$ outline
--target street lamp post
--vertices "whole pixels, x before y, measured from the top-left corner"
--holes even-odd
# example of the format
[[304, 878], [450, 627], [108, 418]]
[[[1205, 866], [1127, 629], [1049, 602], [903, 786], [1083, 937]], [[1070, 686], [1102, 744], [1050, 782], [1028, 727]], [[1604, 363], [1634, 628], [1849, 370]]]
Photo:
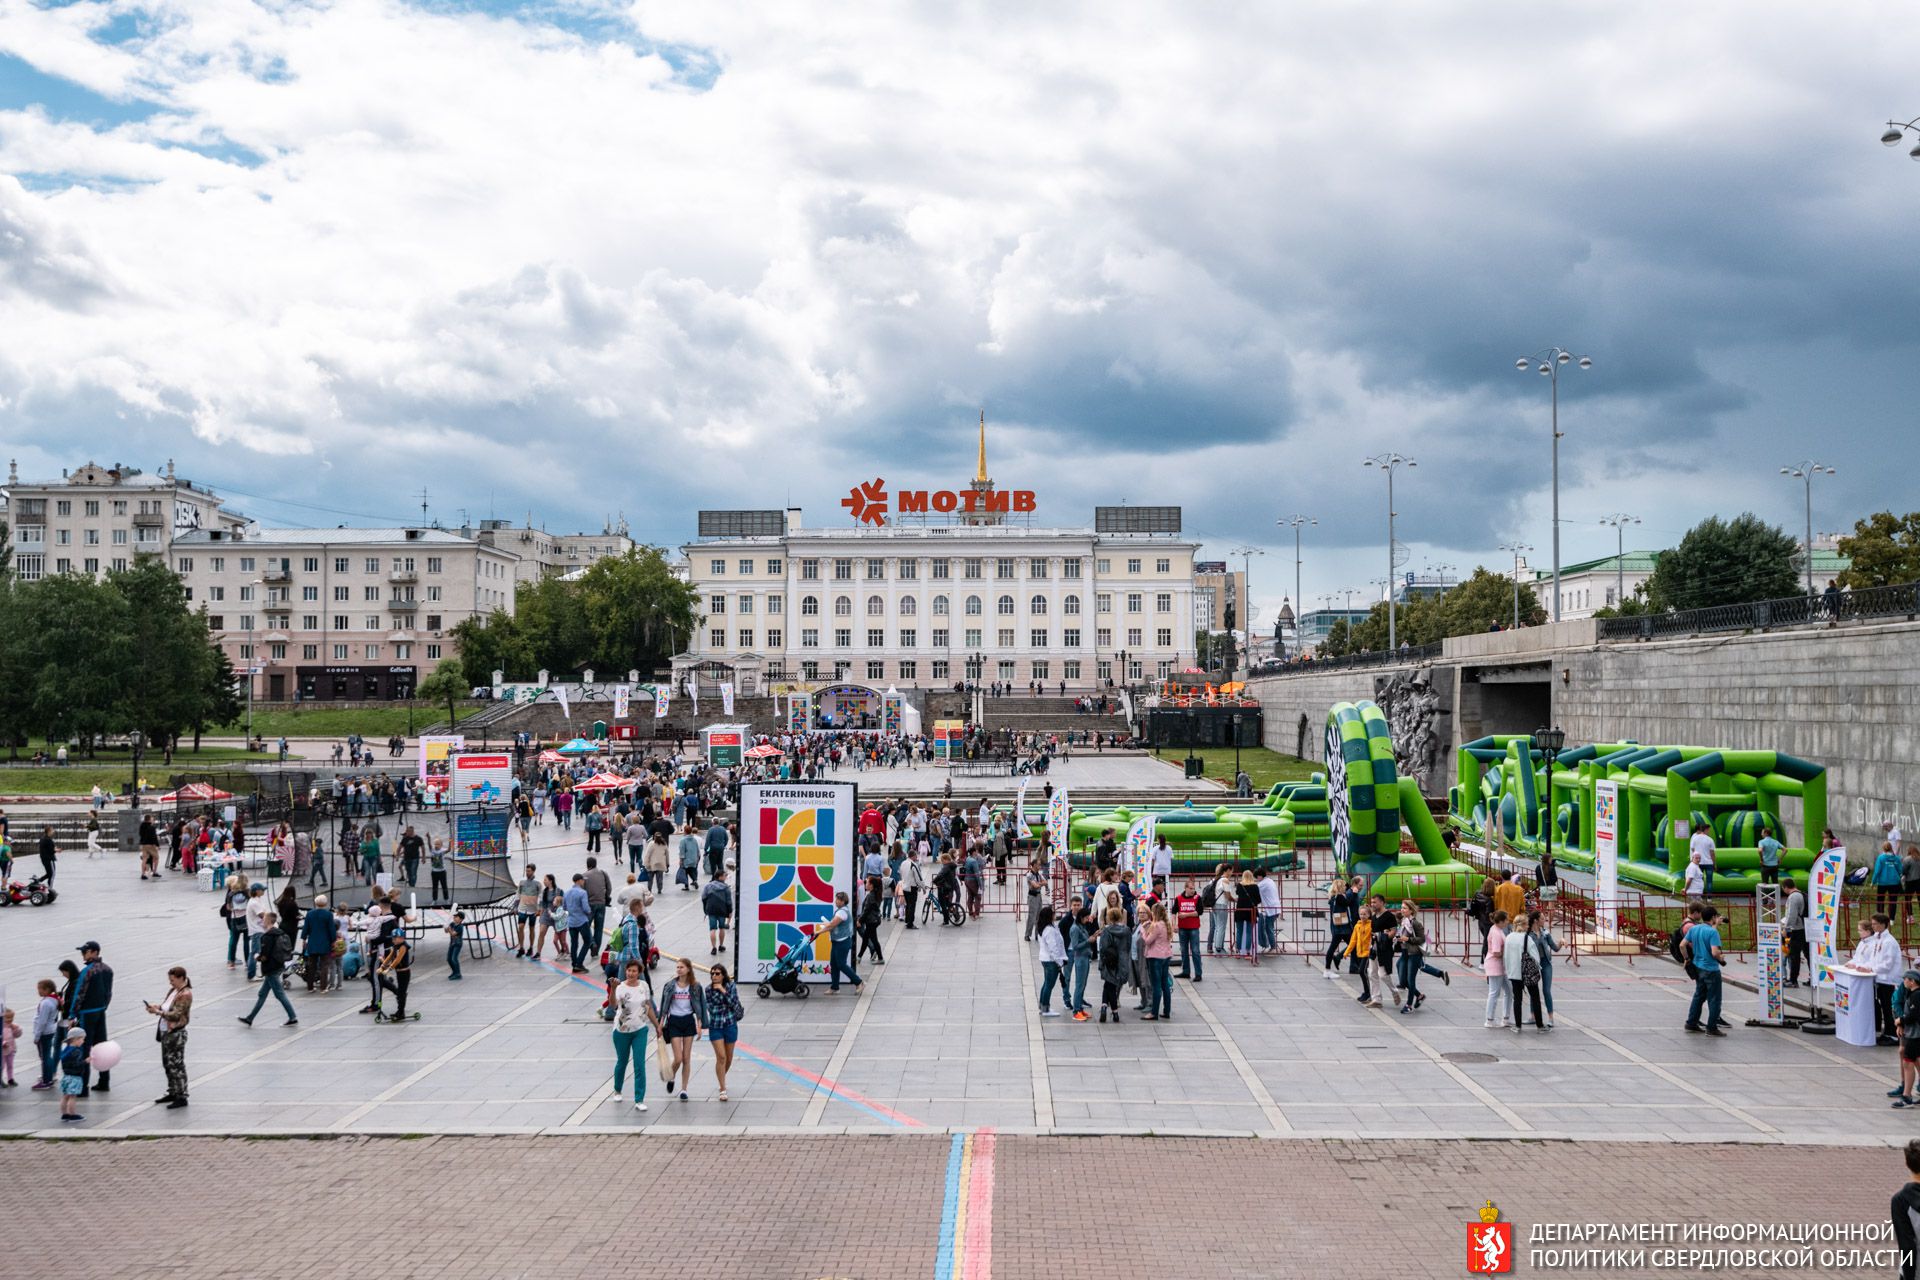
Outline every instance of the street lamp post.
[[1615, 608], [1624, 606], [1624, 526], [1641, 523], [1640, 518], [1624, 513], [1617, 513], [1601, 519], [1598, 523], [1616, 528], [1616, 593]]
[[130, 780], [129, 797], [130, 808], [136, 810], [140, 807], [139, 764], [144, 737], [141, 731], [135, 730], [129, 735], [132, 771]]
[[1517, 542], [1500, 544], [1498, 549], [1512, 554], [1514, 558], [1514, 565], [1512, 573], [1513, 626], [1516, 630], [1520, 625], [1519, 598], [1519, 574], [1522, 554], [1534, 550], [1530, 545]]
[[[1906, 133], [1911, 132], [1920, 138], [1920, 116], [1904, 123], [1889, 119], [1887, 128], [1881, 136], [1882, 143], [1890, 147], [1900, 145], [1905, 139]], [[1917, 143], [1908, 153], [1911, 158], [1920, 161], [1920, 143]]]
[[1565, 733], [1558, 728], [1542, 728], [1535, 731], [1532, 737], [1534, 747], [1542, 753], [1544, 765], [1545, 786], [1541, 789], [1544, 796], [1546, 855], [1551, 858], [1555, 818], [1552, 788], [1552, 773], [1557, 757], [1565, 742]]
[[1395, 516], [1393, 482], [1395, 469], [1403, 465], [1410, 468], [1417, 466], [1416, 460], [1396, 452], [1390, 451], [1362, 460], [1365, 467], [1377, 467], [1384, 471], [1387, 479], [1389, 544], [1388, 549], [1389, 568], [1387, 576], [1387, 601], [1389, 608], [1389, 653], [1397, 648], [1397, 623], [1393, 587], [1393, 577], [1397, 568], [1396, 557]]
[[1559, 496], [1559, 479], [1558, 456], [1560, 434], [1557, 424], [1557, 404], [1558, 374], [1560, 367], [1576, 360], [1579, 368], [1583, 370], [1592, 368], [1592, 359], [1583, 355], [1578, 357], [1556, 345], [1533, 357], [1521, 357], [1515, 361], [1515, 368], [1524, 372], [1537, 363], [1537, 372], [1551, 380], [1552, 427], [1552, 526], [1553, 594], [1551, 617], [1555, 623], [1561, 621]]
[[1302, 573], [1301, 531], [1303, 526], [1312, 525], [1317, 526], [1317, 519], [1298, 514], [1282, 518], [1275, 523], [1282, 527], [1291, 526], [1295, 532], [1296, 544], [1296, 587], [1293, 599], [1296, 612], [1296, 651], [1299, 647], [1300, 628], [1299, 623], [1299, 613], [1304, 610], [1304, 600], [1301, 587]]
[[1804, 546], [1806, 569], [1807, 594], [1811, 599], [1815, 594], [1813, 580], [1813, 545], [1811, 507], [1811, 486], [1815, 475], [1836, 475], [1834, 467], [1813, 461], [1807, 461], [1792, 467], [1781, 467], [1780, 474], [1804, 480], [1805, 493], [1806, 540]]

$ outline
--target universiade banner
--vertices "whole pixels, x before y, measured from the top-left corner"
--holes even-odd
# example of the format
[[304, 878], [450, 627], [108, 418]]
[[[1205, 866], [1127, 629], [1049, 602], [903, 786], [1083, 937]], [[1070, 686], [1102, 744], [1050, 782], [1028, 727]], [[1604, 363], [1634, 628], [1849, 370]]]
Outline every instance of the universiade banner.
[[1845, 851], [1833, 850], [1822, 853], [1813, 864], [1809, 877], [1810, 888], [1808, 912], [1805, 929], [1815, 988], [1835, 986], [1831, 971], [1839, 962], [1836, 950], [1836, 932], [1839, 920], [1841, 893], [1845, 872]]
[[1052, 858], [1065, 860], [1068, 852], [1070, 839], [1070, 810], [1066, 789], [1062, 788], [1055, 791], [1049, 799], [1045, 820], [1048, 842]]
[[828, 982], [830, 946], [827, 925], [833, 914], [835, 892], [848, 892], [850, 912], [858, 908], [854, 844], [857, 792], [853, 783], [752, 783], [741, 787], [740, 814], [741, 851], [737, 892], [736, 968], [742, 982], [759, 983], [774, 969], [785, 949], [798, 949], [806, 958], [799, 967], [803, 981]]
[[1137, 892], [1141, 893], [1150, 892], [1152, 884], [1151, 856], [1157, 819], [1154, 815], [1147, 815], [1135, 820], [1129, 828], [1123, 849], [1122, 867], [1134, 869]]
[[628, 718], [630, 709], [631, 687], [623, 684], [615, 687], [613, 691], [613, 718], [617, 720], [623, 720]]
[[1617, 782], [1599, 782], [1595, 789], [1594, 873], [1595, 877], [1595, 932], [1600, 939], [1613, 940], [1618, 938], [1618, 823], [1619, 789]]

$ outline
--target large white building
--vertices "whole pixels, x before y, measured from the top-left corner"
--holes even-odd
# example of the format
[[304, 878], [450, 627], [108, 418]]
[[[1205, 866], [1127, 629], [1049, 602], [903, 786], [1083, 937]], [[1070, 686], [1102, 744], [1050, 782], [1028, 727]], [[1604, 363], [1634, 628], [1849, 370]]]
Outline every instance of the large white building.
[[1099, 507], [1093, 528], [1019, 523], [1038, 506], [1031, 491], [999, 491], [985, 473], [984, 439], [975, 480], [959, 491], [904, 490], [888, 496], [883, 484], [858, 486], [845, 502], [852, 524], [808, 528], [800, 510], [702, 511], [698, 537], [681, 547], [690, 581], [700, 594], [704, 619], [688, 651], [675, 659], [675, 670], [734, 680], [744, 692], [768, 685], [847, 681], [876, 686], [947, 685], [966, 679], [1081, 688], [1160, 676], [1194, 661], [1194, 554], [1198, 544], [1179, 535], [1179, 508]]

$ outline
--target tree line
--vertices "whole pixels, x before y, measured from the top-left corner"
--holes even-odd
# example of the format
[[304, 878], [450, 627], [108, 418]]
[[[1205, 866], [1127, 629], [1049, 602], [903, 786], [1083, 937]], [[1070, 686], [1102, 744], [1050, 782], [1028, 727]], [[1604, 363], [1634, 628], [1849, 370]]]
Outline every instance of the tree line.
[[649, 674], [691, 643], [695, 628], [704, 621], [695, 589], [675, 574], [659, 548], [642, 547], [621, 556], [597, 560], [575, 579], [548, 578], [518, 586], [513, 613], [498, 608], [486, 617], [465, 620], [452, 628], [465, 674], [475, 684], [485, 683], [496, 669], [509, 680], [526, 680], [545, 669], [556, 676], [586, 667], [610, 675], [636, 669]]
[[141, 732], [158, 750], [185, 734], [228, 723], [241, 713], [237, 674], [210, 635], [204, 610], [191, 608], [179, 578], [157, 557], [139, 556], [128, 569], [111, 571], [102, 579], [72, 574], [53, 575], [29, 582], [8, 581], [0, 592], [0, 733], [12, 754], [31, 741], [62, 742], [77, 738], [89, 752], [95, 736]]

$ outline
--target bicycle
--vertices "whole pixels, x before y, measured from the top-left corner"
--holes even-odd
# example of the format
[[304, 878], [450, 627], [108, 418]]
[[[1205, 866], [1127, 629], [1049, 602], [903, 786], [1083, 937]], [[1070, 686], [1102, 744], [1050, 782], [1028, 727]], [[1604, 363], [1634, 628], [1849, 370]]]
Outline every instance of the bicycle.
[[957, 900], [952, 905], [943, 905], [937, 894], [930, 894], [924, 903], [921, 912], [923, 926], [933, 923], [936, 918], [943, 918], [946, 924], [956, 926], [964, 925], [969, 917]]

